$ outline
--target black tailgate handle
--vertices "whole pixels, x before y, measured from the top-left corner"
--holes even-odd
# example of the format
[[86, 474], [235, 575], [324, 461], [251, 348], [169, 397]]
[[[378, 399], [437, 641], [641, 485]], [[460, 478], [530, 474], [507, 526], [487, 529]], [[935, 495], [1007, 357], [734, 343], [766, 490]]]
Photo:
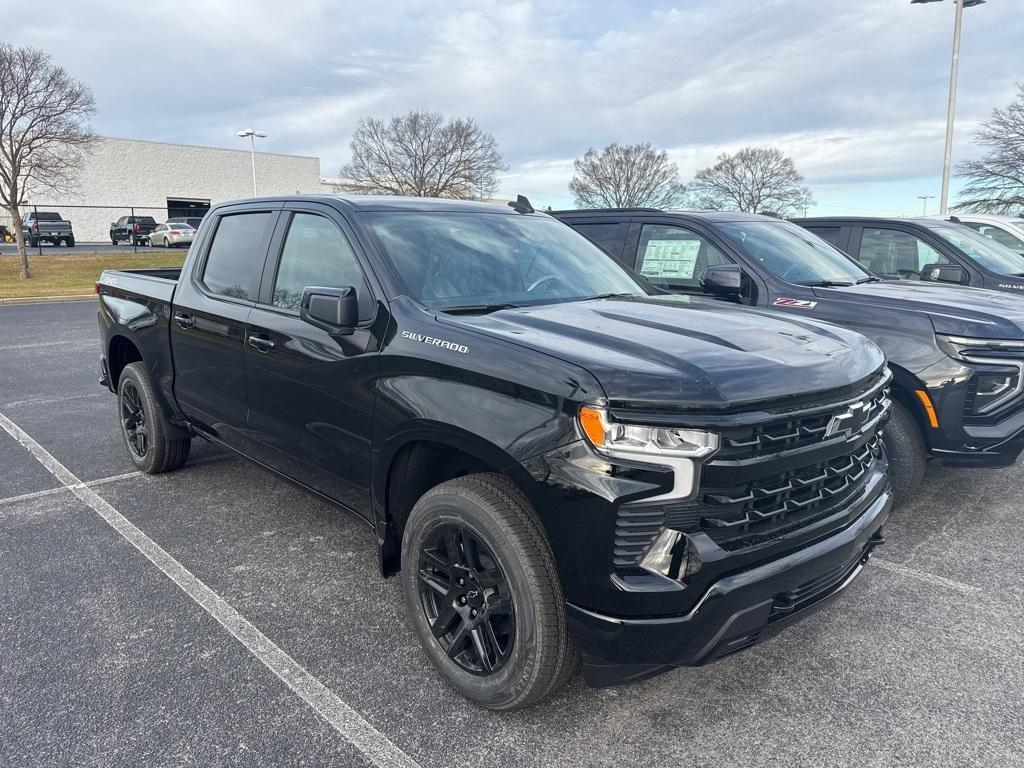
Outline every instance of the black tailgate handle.
[[194, 326], [196, 321], [192, 315], [181, 313], [174, 315], [173, 320], [182, 328], [190, 328]]

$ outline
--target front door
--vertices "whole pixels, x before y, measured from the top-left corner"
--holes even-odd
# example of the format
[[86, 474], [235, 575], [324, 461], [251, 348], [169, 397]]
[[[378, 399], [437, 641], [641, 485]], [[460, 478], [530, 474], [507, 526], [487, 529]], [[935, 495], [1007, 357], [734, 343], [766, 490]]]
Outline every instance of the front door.
[[[249, 426], [256, 458], [369, 519], [371, 515], [369, 499], [371, 445], [379, 346], [387, 321], [386, 305], [377, 303], [356, 249], [354, 236], [341, 216], [329, 207], [295, 204], [287, 206], [272, 248], [259, 299], [249, 318], [246, 334], [246, 377], [249, 396]], [[355, 287], [360, 304], [360, 324], [350, 336], [335, 336], [300, 319], [299, 308], [304, 287]]]
[[[174, 367], [174, 395], [186, 417], [201, 430], [239, 450], [246, 451], [247, 399], [244, 376], [245, 327], [258, 292], [271, 234], [278, 214], [275, 210], [243, 210], [219, 214], [217, 221], [211, 223], [212, 235], [198, 245], [202, 250], [193, 272], [181, 275], [174, 297], [170, 333]], [[172, 375], [169, 370], [156, 375]]]

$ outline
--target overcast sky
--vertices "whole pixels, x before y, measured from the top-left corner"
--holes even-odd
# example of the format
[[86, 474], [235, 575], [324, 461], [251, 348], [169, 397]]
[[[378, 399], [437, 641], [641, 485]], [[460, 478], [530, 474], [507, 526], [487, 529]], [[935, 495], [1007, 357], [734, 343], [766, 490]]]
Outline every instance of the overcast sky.
[[[36, 45], [94, 89], [99, 110], [93, 128], [103, 135], [229, 147], [240, 146], [236, 131], [251, 126], [269, 133], [260, 149], [321, 157], [321, 174], [333, 177], [348, 157], [349, 136], [360, 118], [423, 108], [472, 117], [496, 137], [511, 169], [504, 177], [503, 195], [526, 194], [537, 204], [567, 205], [573, 158], [607, 143], [649, 141], [668, 150], [686, 179], [721, 153], [749, 144], [776, 144], [792, 155], [819, 200], [813, 213], [919, 213], [918, 194], [938, 194], [953, 21], [953, 1], [911, 6], [910, 0], [687, 0], [683, 2], [526, 2], [481, 0], [346, 2], [232, 0], [46, 2], [45, 12], [6, 13], [1, 34], [11, 43]], [[1024, 16], [1021, 0], [991, 0], [965, 12], [955, 159], [971, 155], [970, 133], [992, 108], [1012, 100], [1016, 80], [1024, 80], [1021, 62]]]

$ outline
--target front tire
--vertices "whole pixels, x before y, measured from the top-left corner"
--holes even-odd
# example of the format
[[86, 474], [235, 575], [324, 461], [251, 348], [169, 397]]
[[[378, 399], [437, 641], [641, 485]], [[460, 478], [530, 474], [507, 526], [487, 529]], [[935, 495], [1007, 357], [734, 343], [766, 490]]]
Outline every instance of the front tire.
[[448, 481], [428, 491], [413, 507], [403, 535], [401, 581], [408, 611], [428, 658], [444, 679], [467, 698], [488, 709], [508, 712], [538, 703], [565, 682], [576, 667], [576, 657], [568, 631], [565, 602], [552, 555], [544, 533], [524, 495], [504, 477], [494, 474], [474, 474]]
[[190, 452], [191, 439], [168, 439], [160, 413], [159, 406], [148, 372], [142, 362], [133, 362], [124, 367], [120, 377], [118, 387], [118, 414], [125, 446], [134, 465], [145, 474], [158, 474], [178, 469], [186, 462]]
[[894, 496], [894, 506], [899, 507], [910, 501], [917, 492], [924, 479], [927, 461], [927, 451], [923, 435], [914, 417], [905, 406], [894, 400], [892, 415], [884, 433], [884, 444], [890, 463], [890, 478]]

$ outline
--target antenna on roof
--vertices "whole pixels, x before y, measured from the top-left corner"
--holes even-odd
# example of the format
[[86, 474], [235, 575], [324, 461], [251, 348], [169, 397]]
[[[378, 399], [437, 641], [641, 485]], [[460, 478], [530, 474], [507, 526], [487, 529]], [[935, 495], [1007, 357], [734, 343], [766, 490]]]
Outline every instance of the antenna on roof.
[[516, 200], [508, 202], [508, 206], [512, 208], [518, 213], [525, 214], [535, 213], [535, 210], [528, 199], [528, 198], [523, 195], [518, 195]]
[[778, 212], [767, 210], [763, 210], [761, 211], [757, 211], [758, 215], [781, 219], [782, 217]]
[[952, 223], [962, 224], [962, 223], [961, 219], [957, 216], [953, 215], [949, 215], [948, 220]]

